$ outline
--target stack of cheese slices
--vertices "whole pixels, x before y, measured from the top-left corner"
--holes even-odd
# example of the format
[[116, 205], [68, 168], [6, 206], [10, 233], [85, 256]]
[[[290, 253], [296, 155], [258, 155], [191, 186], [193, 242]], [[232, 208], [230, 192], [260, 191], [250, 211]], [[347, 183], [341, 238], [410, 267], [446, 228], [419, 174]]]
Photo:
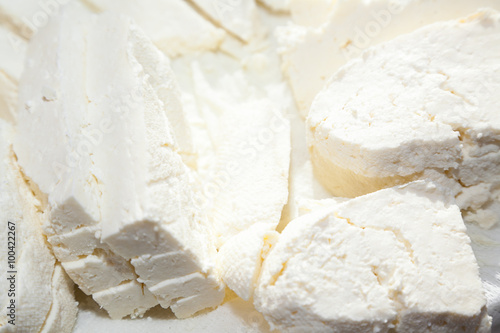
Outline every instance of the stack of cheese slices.
[[[0, 240], [0, 332], [306, 332], [495, 332], [500, 326], [500, 47], [500, 0], [432, 0], [51, 0], [0, 0]], [[7, 296], [10, 287], [8, 236], [13, 224], [16, 229], [16, 296]], [[7, 310], [12, 298], [16, 304], [15, 325]]]

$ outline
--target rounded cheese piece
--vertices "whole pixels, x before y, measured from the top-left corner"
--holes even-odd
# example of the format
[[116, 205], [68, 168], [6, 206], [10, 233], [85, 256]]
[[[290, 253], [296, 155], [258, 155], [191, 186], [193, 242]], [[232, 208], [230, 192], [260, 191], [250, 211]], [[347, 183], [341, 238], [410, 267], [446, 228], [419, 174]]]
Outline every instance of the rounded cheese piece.
[[[454, 181], [464, 188], [483, 183], [489, 186], [500, 179], [497, 166], [500, 160], [500, 119], [498, 108], [500, 97], [497, 92], [500, 87], [500, 15], [492, 10], [484, 10], [461, 20], [437, 23], [373, 48], [364, 53], [362, 57], [351, 61], [333, 76], [328, 84], [316, 97], [307, 121], [309, 132], [308, 142], [316, 172], [323, 183], [334, 195], [353, 197], [417, 178], [431, 178], [439, 182]], [[492, 195], [479, 206], [465, 205], [462, 209], [475, 209], [492, 205]]]
[[496, 0], [441, 0], [437, 1], [407, 0], [294, 0], [292, 4], [292, 15], [296, 23], [279, 28], [279, 39], [282, 50], [283, 69], [290, 82], [298, 106], [303, 116], [307, 116], [313, 99], [334, 73], [351, 59], [357, 58], [367, 48], [389, 41], [396, 37], [412, 32], [426, 25], [441, 21], [456, 19], [485, 7], [500, 10], [500, 3]]

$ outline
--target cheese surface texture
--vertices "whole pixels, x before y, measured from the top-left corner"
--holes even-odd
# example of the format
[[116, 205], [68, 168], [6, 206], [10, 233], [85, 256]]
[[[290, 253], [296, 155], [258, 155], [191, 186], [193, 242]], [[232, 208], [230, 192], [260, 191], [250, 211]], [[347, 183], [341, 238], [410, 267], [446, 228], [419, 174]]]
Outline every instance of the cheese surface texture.
[[[5, 296], [9, 288], [7, 265], [8, 221], [17, 221], [17, 308], [18, 332], [190, 332], [194, 333], [281, 332], [494, 333], [500, 323], [500, 97], [500, 12], [500, 0], [5, 0], [0, 0], [0, 153], [0, 245], [0, 293]], [[11, 332], [6, 299], [0, 295], [0, 333]]]
[[[301, 22], [300, 16], [295, 21], [300, 24], [293, 24], [279, 28], [278, 32], [282, 51], [283, 69], [290, 82], [296, 101], [302, 115], [306, 117], [313, 100], [334, 73], [350, 60], [356, 58], [367, 48], [393, 39], [398, 36], [411, 32], [421, 27], [435, 22], [456, 19], [468, 15], [482, 7], [489, 7], [500, 10], [500, 3], [495, 0], [470, 1], [466, 0], [441, 0], [437, 1], [425, 0], [407, 0], [403, 1], [381, 0], [367, 0], [309, 1], [295, 0], [300, 13], [312, 11], [313, 15], [303, 15], [307, 18], [312, 18], [311, 22]], [[320, 5], [323, 10], [315, 12]], [[319, 15], [327, 15], [326, 20]], [[325, 22], [320, 25], [316, 22]]]
[[265, 260], [254, 297], [256, 308], [263, 313], [271, 328], [289, 332], [458, 332], [488, 332], [490, 324], [476, 262], [457, 206], [432, 183], [418, 182], [408, 185], [387, 189], [341, 203], [324, 206], [291, 222], [283, 232]]
[[308, 120], [310, 150], [317, 175], [326, 187], [335, 195], [352, 197], [413, 179], [430, 178], [445, 184], [453, 190], [462, 209], [471, 213], [487, 225], [495, 224], [488, 216], [495, 216], [498, 209], [494, 184], [500, 179], [497, 164], [500, 160], [498, 138], [500, 131], [500, 119], [498, 115], [499, 98], [495, 87], [499, 87], [500, 16], [497, 12], [485, 10], [459, 21], [437, 23], [369, 50], [363, 56], [352, 61], [333, 76], [330, 82], [314, 101]]
[[[37, 200], [32, 193], [15, 163], [15, 157], [12, 151], [12, 142], [14, 134], [13, 126], [0, 119], [0, 203], [1, 207], [0, 218], [2, 225], [2, 244], [11, 251], [8, 259], [6, 250], [2, 250], [0, 258], [3, 267], [10, 268], [8, 272], [3, 269], [0, 286], [5, 293], [1, 300], [2, 311], [0, 315], [0, 332], [71, 332], [76, 321], [77, 309], [73, 291], [73, 283], [64, 272], [56, 261], [41, 232], [41, 222], [44, 217], [44, 210], [43, 203]], [[64, 303], [64, 311], [54, 311], [60, 303]], [[11, 312], [8, 306], [12, 306], [10, 300], [14, 300], [15, 311]]]

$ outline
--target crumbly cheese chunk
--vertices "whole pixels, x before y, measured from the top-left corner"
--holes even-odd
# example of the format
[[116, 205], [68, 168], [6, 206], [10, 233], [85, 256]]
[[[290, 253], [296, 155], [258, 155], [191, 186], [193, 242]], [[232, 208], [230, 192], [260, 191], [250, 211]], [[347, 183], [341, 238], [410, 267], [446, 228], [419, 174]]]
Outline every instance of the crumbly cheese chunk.
[[486, 303], [478, 273], [478, 268], [458, 207], [434, 183], [420, 182], [383, 190], [342, 203], [324, 206], [291, 222], [283, 232], [264, 262], [254, 298], [256, 306], [273, 328], [291, 332], [422, 332], [488, 332], [491, 324], [486, 311]]
[[142, 1], [134, 0], [83, 0], [101, 11], [111, 11], [124, 14], [132, 17], [135, 21], [153, 41], [158, 48], [170, 56], [177, 56], [188, 53], [211, 50], [216, 49], [220, 44], [224, 38], [225, 34], [224, 30], [217, 28], [194, 10], [183, 0], [168, 0], [164, 1], [150, 0]]
[[18, 84], [24, 65], [24, 58], [26, 50], [26, 41], [6, 28], [0, 25], [0, 48], [3, 52], [0, 52], [0, 118], [13, 123], [16, 117], [17, 95]]
[[198, 7], [212, 20], [218, 23], [223, 28], [230, 33], [245, 42], [249, 42], [254, 35], [254, 31], [256, 27], [257, 19], [257, 8], [255, 0], [236, 1], [232, 0], [209, 1], [203, 0], [189, 0]]
[[[193, 200], [196, 189], [189, 163], [193, 158], [189, 134], [168, 60], [152, 43], [139, 28], [128, 19], [111, 15], [83, 16], [73, 7], [67, 7], [61, 16], [35, 37], [30, 49], [33, 60], [27, 70], [21, 91], [22, 109], [16, 151], [26, 173], [48, 196], [51, 213], [45, 231], [67, 273], [115, 319], [128, 315], [139, 316], [159, 302], [164, 307], [171, 307], [178, 316], [187, 316], [205, 308], [217, 306], [225, 295], [220, 282], [211, 272], [215, 264], [215, 248], [204, 217], [196, 211]], [[155, 265], [168, 267], [172, 260], [165, 259], [167, 254], [182, 258], [189, 267], [195, 267], [199, 277], [188, 290], [183, 284], [190, 275], [179, 269], [169, 277], [148, 278]], [[41, 78], [33, 78], [41, 69], [51, 74]], [[153, 261], [140, 262], [140, 257], [154, 257]], [[75, 40], [86, 41], [73, 46]]]
[[[472, 213], [487, 209], [497, 210], [495, 183], [500, 180], [500, 174], [495, 166], [500, 162], [500, 118], [497, 110], [500, 103], [498, 73], [500, 69], [500, 16], [497, 12], [485, 10], [461, 20], [434, 24], [371, 49], [360, 58], [352, 61], [336, 74], [314, 101], [307, 123], [310, 131], [308, 140], [316, 172], [320, 179], [335, 195], [352, 197], [416, 178], [430, 178], [440, 182], [449, 182], [460, 199], [461, 208]], [[477, 185], [485, 187], [482, 198], [477, 196], [475, 201], [468, 200], [472, 193], [478, 193]]]
[[[73, 293], [73, 284], [57, 264], [43, 236], [40, 223], [44, 216], [42, 204], [33, 195], [15, 163], [15, 157], [11, 149], [14, 131], [10, 125], [0, 119], [0, 187], [0, 217], [2, 228], [2, 243], [5, 247], [0, 256], [2, 266], [7, 268], [7, 246], [14, 246], [12, 250], [15, 255], [15, 265], [11, 270], [16, 271], [15, 278], [16, 287], [12, 290], [16, 295], [8, 295], [11, 283], [8, 279], [12, 274], [4, 269], [1, 275], [1, 289], [5, 293], [0, 304], [3, 310], [0, 316], [0, 331], [5, 332], [17, 331], [22, 332], [56, 332], [47, 328], [54, 326], [52, 322], [65, 323], [59, 326], [58, 332], [71, 332], [76, 320], [77, 308]], [[7, 322], [13, 318], [6, 316], [7, 308], [10, 304], [10, 299], [15, 299], [15, 327]], [[65, 311], [53, 311], [62, 301], [65, 305]], [[7, 237], [15, 234], [15, 239]], [[13, 223], [15, 224], [15, 230], [12, 229]]]
[[[358, 56], [367, 48], [392, 39], [400, 35], [411, 32], [428, 24], [440, 21], [455, 19], [465, 16], [483, 7], [491, 7], [495, 9], [500, 9], [500, 2], [493, 0], [480, 0], [476, 1], [460, 0], [440, 0], [436, 1], [414, 0], [397, 1], [387, 0], [340, 0], [335, 2], [333, 10], [326, 23], [320, 26], [306, 27], [298, 25], [292, 25], [278, 29], [283, 53], [283, 69], [291, 84], [297, 104], [304, 117], [308, 114], [313, 99], [336, 71], [350, 60]], [[314, 1], [303, 1], [308, 6], [314, 6]]]

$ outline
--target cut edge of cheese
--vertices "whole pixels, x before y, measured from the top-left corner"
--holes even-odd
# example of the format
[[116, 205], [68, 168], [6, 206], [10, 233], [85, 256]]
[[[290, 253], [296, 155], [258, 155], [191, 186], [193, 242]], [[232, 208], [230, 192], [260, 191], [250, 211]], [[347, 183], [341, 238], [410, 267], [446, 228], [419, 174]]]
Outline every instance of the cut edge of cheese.
[[[431, 182], [419, 181], [380, 191], [340, 203], [326, 202], [326, 207], [320, 207], [293, 221], [287, 226], [264, 262], [254, 300], [257, 309], [264, 314], [272, 329], [282, 329], [294, 331], [327, 330], [333, 327], [360, 332], [395, 329], [399, 331], [410, 331], [419, 327], [428, 327], [431, 332], [439, 332], [450, 327], [460, 329], [464, 326], [473, 331], [488, 332], [492, 321], [486, 310], [486, 301], [479, 276], [477, 264], [458, 208], [448, 191]], [[431, 267], [435, 258], [440, 262], [437, 267]], [[312, 275], [323, 281], [310, 280]], [[448, 260], [445, 254], [454, 256]], [[418, 235], [418, 230], [425, 235]]]

